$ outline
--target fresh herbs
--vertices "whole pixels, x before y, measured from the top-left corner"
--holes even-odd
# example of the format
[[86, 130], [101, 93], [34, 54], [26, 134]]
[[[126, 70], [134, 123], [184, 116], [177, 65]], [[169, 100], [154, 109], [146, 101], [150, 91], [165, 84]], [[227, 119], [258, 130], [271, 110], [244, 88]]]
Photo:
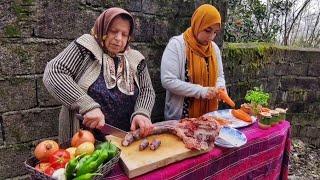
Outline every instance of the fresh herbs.
[[249, 90], [246, 95], [245, 98], [245, 100], [250, 102], [251, 104], [255, 106], [260, 105], [268, 105], [268, 101], [270, 97], [268, 93], [263, 92], [262, 88], [254, 87], [254, 89], [253, 90]]

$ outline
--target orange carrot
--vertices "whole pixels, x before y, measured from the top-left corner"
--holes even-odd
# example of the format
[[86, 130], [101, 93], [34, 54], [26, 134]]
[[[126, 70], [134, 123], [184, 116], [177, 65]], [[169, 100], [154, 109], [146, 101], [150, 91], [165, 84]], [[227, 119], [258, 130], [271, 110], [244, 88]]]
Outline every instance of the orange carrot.
[[249, 114], [248, 114], [242, 110], [240, 109], [232, 109], [231, 113], [232, 113], [233, 116], [241, 120], [248, 122], [252, 122], [252, 120]]
[[227, 92], [223, 89], [219, 89], [218, 92], [218, 99], [222, 100], [223, 101], [229, 105], [229, 106], [234, 107], [235, 107], [235, 104], [233, 100], [228, 96]]

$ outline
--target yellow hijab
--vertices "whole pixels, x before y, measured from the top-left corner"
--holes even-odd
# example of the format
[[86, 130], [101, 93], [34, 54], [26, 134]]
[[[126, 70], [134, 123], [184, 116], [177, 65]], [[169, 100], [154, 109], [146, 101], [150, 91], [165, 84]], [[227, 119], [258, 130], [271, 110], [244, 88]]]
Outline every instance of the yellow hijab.
[[[213, 51], [212, 43], [208, 43], [208, 45], [203, 45], [197, 42], [196, 36], [207, 28], [217, 23], [221, 24], [221, 19], [220, 14], [217, 9], [213, 6], [208, 4], [204, 4], [197, 8], [193, 15], [191, 19], [191, 26], [184, 33], [184, 39], [186, 43], [186, 48], [188, 75], [190, 82], [196, 84], [202, 85], [204, 87], [211, 87], [215, 86], [217, 81], [218, 71], [217, 59], [214, 49]], [[208, 112], [212, 111], [217, 110], [218, 106], [218, 101], [216, 97], [210, 100], [206, 99], [197, 99], [193, 98], [191, 101], [191, 104], [189, 108], [189, 117], [198, 117]], [[208, 69], [205, 59], [208, 58]]]

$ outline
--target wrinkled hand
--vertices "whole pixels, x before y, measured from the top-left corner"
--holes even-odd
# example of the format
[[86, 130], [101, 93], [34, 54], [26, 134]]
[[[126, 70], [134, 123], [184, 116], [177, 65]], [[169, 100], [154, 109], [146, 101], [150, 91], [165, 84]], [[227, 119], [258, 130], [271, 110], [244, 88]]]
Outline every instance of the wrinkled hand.
[[85, 115], [84, 113], [83, 119], [84, 117], [83, 123], [84, 125], [93, 129], [94, 128], [101, 128], [105, 123], [105, 117], [100, 108], [95, 108], [95, 109], [88, 111]]
[[139, 128], [140, 128], [140, 134], [143, 138], [144, 137], [150, 134], [154, 126], [153, 125], [150, 119], [142, 115], [135, 115], [133, 118], [131, 125], [131, 130], [133, 131]]
[[211, 99], [215, 97], [216, 97], [218, 90], [216, 87], [208, 87], [207, 92], [203, 98], [207, 99]]

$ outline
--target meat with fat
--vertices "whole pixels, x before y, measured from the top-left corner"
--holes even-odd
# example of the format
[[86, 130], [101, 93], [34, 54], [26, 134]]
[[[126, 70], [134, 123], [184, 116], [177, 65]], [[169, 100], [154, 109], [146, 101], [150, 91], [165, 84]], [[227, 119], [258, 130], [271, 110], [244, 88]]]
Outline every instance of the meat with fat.
[[[215, 139], [219, 134], [220, 128], [219, 124], [214, 117], [204, 115], [198, 118], [186, 118], [179, 120], [172, 120], [155, 123], [152, 131], [150, 135], [154, 135], [166, 133], [173, 134], [179, 137], [184, 143], [187, 148], [192, 149], [205, 150], [209, 148], [214, 146]], [[139, 128], [138, 130], [130, 132], [126, 135], [122, 142], [122, 146], [128, 146], [135, 141], [144, 138], [140, 134]]]

